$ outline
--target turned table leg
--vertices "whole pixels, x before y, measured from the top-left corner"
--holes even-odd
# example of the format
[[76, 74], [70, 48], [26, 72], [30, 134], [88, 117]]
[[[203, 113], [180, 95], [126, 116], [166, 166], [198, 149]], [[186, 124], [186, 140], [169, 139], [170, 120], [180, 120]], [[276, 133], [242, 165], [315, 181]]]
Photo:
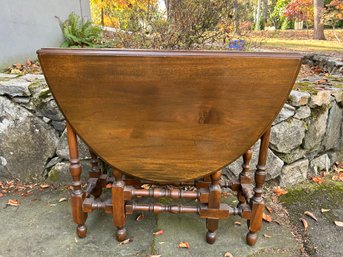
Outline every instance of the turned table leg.
[[[242, 170], [240, 174], [239, 175], [239, 181], [241, 185], [249, 185], [251, 184], [250, 167], [250, 162], [252, 158], [252, 152], [253, 154], [252, 147], [243, 155], [243, 161]], [[241, 188], [238, 192], [238, 195], [239, 205], [246, 204], [246, 196], [243, 194], [242, 187]]]
[[78, 151], [77, 137], [75, 132], [67, 121], [67, 134], [69, 149], [69, 158], [70, 164], [69, 168], [72, 178], [72, 185], [73, 189], [71, 195], [72, 212], [74, 223], [78, 224], [77, 229], [77, 233], [80, 238], [85, 237], [87, 233], [87, 229], [85, 225], [85, 222], [87, 218], [87, 214], [82, 210], [82, 205], [84, 198], [84, 193], [81, 187], [80, 174], [81, 176], [82, 169], [79, 158]]
[[113, 218], [114, 224], [117, 228], [116, 237], [118, 241], [122, 241], [126, 239], [127, 235], [126, 228], [125, 229], [126, 219], [125, 208], [124, 191], [125, 183], [122, 179], [122, 177], [121, 173], [113, 168], [113, 174], [115, 178], [115, 180], [112, 186], [112, 202]]
[[264, 209], [264, 203], [262, 195], [263, 191], [263, 186], [265, 181], [266, 175], [266, 165], [268, 149], [269, 144], [270, 132], [270, 126], [266, 131], [261, 138], [261, 142], [260, 147], [258, 163], [257, 168], [255, 174], [255, 182], [254, 195], [251, 202], [252, 206], [251, 219], [250, 217], [249, 231], [247, 235], [247, 243], [251, 246], [255, 245], [257, 238], [257, 233], [261, 228]]
[[[89, 177], [92, 178], [97, 178], [99, 179], [101, 174], [101, 170], [99, 166], [99, 160], [97, 155], [90, 149], [89, 148], [89, 152], [91, 156], [91, 170], [89, 174]], [[97, 198], [100, 197], [100, 196], [102, 192], [102, 187], [98, 180], [97, 184], [92, 193], [96, 199]]]
[[[221, 171], [218, 171], [211, 175], [211, 184], [209, 187], [209, 191], [208, 208], [211, 209], [220, 209], [221, 193], [220, 181], [221, 177]], [[206, 240], [209, 244], [213, 244], [215, 242], [216, 238], [216, 231], [218, 228], [219, 219], [213, 219], [207, 218], [206, 221], [206, 226], [208, 230], [208, 231], [206, 235]]]

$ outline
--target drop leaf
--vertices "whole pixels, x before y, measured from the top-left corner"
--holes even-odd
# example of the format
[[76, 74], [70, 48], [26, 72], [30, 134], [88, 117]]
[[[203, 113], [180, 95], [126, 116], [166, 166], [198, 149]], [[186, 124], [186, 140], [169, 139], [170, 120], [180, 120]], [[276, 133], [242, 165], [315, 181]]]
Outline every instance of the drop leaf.
[[224, 255], [224, 257], [234, 257], [230, 252], [226, 252]]
[[9, 199], [7, 203], [7, 205], [12, 206], [19, 206], [20, 204], [18, 200]]
[[136, 221], [140, 221], [144, 219], [145, 217], [143, 213], [140, 213], [138, 216], [137, 214]]
[[331, 209], [326, 209], [322, 208], [321, 211], [321, 213], [329, 212], [330, 210]]
[[335, 225], [339, 227], [343, 227], [343, 222], [341, 221], [334, 221]]

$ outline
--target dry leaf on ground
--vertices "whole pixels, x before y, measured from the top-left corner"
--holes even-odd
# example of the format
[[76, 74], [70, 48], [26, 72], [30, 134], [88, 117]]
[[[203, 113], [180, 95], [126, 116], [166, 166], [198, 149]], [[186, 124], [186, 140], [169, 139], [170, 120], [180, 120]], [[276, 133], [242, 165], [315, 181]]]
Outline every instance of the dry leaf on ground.
[[262, 235], [266, 238], [271, 238], [271, 236], [267, 234], [264, 234]]
[[7, 205], [12, 206], [19, 206], [20, 204], [18, 200], [9, 199], [7, 203]]
[[317, 222], [318, 222], [318, 220], [312, 212], [306, 211], [305, 210], [304, 215], [306, 215], [310, 217]]
[[329, 212], [330, 210], [331, 209], [326, 209], [322, 208], [321, 211], [321, 213]]
[[302, 223], [304, 227], [305, 231], [307, 230], [309, 226], [307, 221], [305, 219], [301, 218], [300, 219], [300, 220]]
[[271, 216], [264, 213], [263, 214], [263, 220], [267, 221], [268, 222], [272, 222], [272, 217]]
[[233, 256], [230, 252], [226, 252], [224, 255], [224, 257], [233, 257]]
[[273, 213], [271, 212], [273, 211], [271, 207], [267, 206], [265, 206], [265, 207], [269, 213]]
[[40, 187], [42, 189], [46, 189], [50, 187], [50, 185], [48, 184], [41, 184]]
[[133, 240], [129, 238], [119, 243], [119, 245], [122, 245], [127, 244], [133, 241]]
[[153, 233], [155, 235], [163, 235], [164, 233], [164, 229], [163, 231], [162, 229], [158, 231]]
[[332, 179], [332, 180], [337, 181], [343, 181], [343, 172], [340, 172], [342, 173], [333, 176]]
[[189, 243], [185, 241], [183, 241], [178, 244], [178, 248], [185, 248], [189, 249], [190, 247]]
[[312, 181], [315, 183], [320, 184], [324, 182], [324, 178], [320, 176], [315, 176], [311, 178], [311, 182]]
[[60, 198], [58, 202], [60, 203], [61, 202], [67, 201], [67, 198]]
[[146, 257], [161, 257], [161, 255], [149, 255]]
[[144, 219], [145, 217], [143, 213], [141, 213], [137, 215], [136, 220], [136, 221], [140, 221]]
[[112, 184], [111, 183], [107, 183], [109, 184], [106, 184], [106, 187], [107, 189], [112, 188]]
[[276, 186], [273, 190], [273, 194], [274, 193], [279, 196], [283, 195], [288, 193], [288, 191], [284, 189], [282, 189], [279, 185], [277, 188]]
[[341, 221], [334, 221], [335, 225], [339, 227], [343, 227], [343, 222]]
[[241, 224], [241, 222], [237, 221], [236, 222], [235, 220], [234, 225], [236, 225], [240, 226]]

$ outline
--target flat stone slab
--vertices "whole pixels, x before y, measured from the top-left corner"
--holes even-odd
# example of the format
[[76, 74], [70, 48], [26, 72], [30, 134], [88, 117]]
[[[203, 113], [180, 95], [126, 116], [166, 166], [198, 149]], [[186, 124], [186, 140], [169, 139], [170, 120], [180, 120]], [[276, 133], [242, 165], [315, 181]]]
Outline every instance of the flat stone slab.
[[[239, 217], [233, 217], [219, 222], [218, 239], [214, 245], [210, 245], [205, 242], [206, 225], [204, 219], [200, 219], [197, 215], [182, 215], [164, 214], [157, 215], [144, 213], [145, 217], [141, 222], [135, 220], [138, 214], [129, 215], [127, 221], [128, 236], [134, 240], [126, 245], [120, 245], [114, 238], [115, 229], [111, 215], [96, 211], [90, 214], [87, 220], [88, 234], [86, 238], [80, 240], [76, 235], [75, 230], [76, 226], [72, 221], [70, 209], [70, 200], [58, 204], [59, 198], [68, 197], [68, 192], [56, 190], [39, 192], [29, 197], [19, 197], [15, 195], [10, 195], [0, 198], [0, 225], [2, 233], [0, 237], [0, 256], [8, 257], [15, 256], [40, 256], [139, 256], [144, 257], [154, 254], [164, 257], [175, 256], [204, 256], [212, 257], [223, 256], [225, 252], [229, 252], [236, 256], [281, 256], [298, 257], [300, 247], [287, 227], [281, 227], [274, 223], [265, 223], [256, 246], [250, 247], [245, 242], [245, 236], [247, 231], [246, 222]], [[9, 199], [18, 199], [21, 203], [19, 208], [11, 206], [3, 209]], [[180, 241], [188, 241], [191, 249], [181, 249], [177, 247]], [[154, 237], [153, 232], [163, 228], [165, 234]], [[234, 221], [241, 221], [241, 226], [234, 225]], [[233, 201], [228, 199], [231, 205], [237, 205]], [[263, 234], [271, 235], [271, 238], [265, 238]]]
[[[309, 256], [318, 257], [341, 257], [343, 252], [342, 238], [343, 228], [335, 225], [333, 221], [343, 221], [343, 182], [332, 182], [328, 183], [327, 181], [319, 185], [309, 183], [292, 187], [287, 194], [281, 197], [281, 200], [288, 210], [290, 214], [290, 220], [304, 240], [304, 247]], [[304, 215], [305, 210], [313, 213], [319, 221], [317, 222]], [[308, 229], [305, 231], [299, 219], [300, 218], [306, 219], [309, 225]], [[330, 211], [322, 213], [321, 208], [328, 209]]]

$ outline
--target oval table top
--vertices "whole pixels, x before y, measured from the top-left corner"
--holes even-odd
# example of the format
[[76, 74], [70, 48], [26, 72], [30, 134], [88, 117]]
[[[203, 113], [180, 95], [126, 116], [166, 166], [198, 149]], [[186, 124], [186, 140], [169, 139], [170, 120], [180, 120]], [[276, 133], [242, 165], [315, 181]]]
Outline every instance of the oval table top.
[[47, 49], [38, 50], [39, 59], [48, 84], [61, 110], [71, 125], [88, 146], [110, 165], [129, 175], [157, 182], [176, 182], [185, 181], [209, 175], [233, 161], [249, 149], [261, 136], [270, 125], [284, 104], [298, 74], [302, 57], [294, 54], [277, 53], [240, 53], [205, 51], [170, 51], [75, 49]]

